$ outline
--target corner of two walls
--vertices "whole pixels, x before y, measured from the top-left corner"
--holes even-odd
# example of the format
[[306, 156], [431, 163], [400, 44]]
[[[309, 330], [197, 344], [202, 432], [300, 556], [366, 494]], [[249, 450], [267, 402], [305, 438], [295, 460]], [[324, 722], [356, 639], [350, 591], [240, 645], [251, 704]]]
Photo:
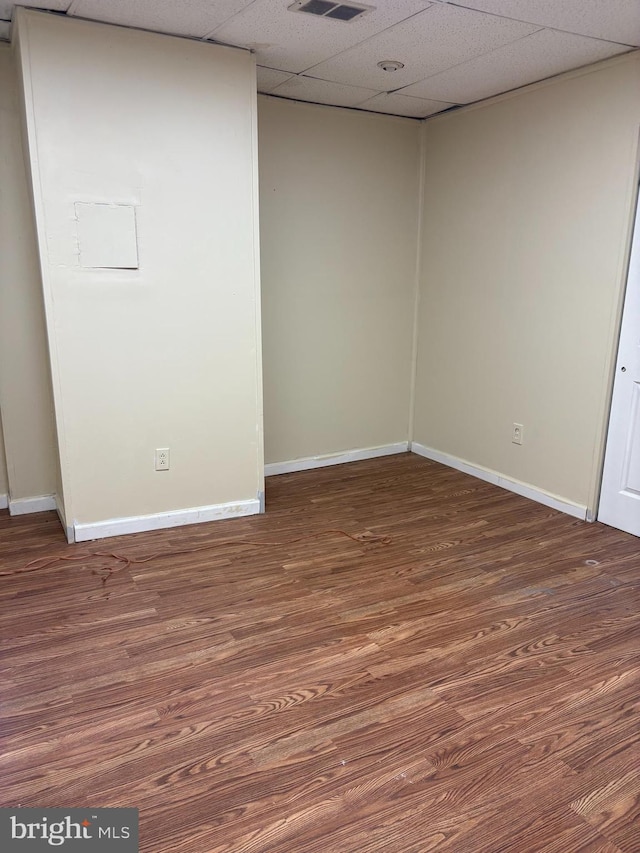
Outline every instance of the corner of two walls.
[[[258, 250], [255, 62], [245, 51], [17, 9], [18, 52], [44, 300], [63, 491], [62, 515], [76, 540], [259, 512], [263, 485], [259, 267]], [[80, 263], [76, 205], [129, 205], [135, 212], [139, 266]], [[154, 471], [154, 449], [170, 447], [170, 470]]]
[[[610, 395], [636, 187], [640, 114], [640, 56], [637, 52], [424, 122], [425, 166], [413, 449], [581, 517], [593, 517], [597, 502]], [[524, 443], [520, 446], [511, 442], [513, 422], [524, 425]]]
[[37, 260], [37, 249], [22, 146], [16, 75], [12, 47], [0, 43], [0, 416], [3, 428], [0, 433], [0, 504], [9, 505], [12, 514], [55, 508], [56, 490], [56, 446], [50, 376], [46, 346], [44, 314], [40, 276]]
[[263, 287], [263, 324], [266, 473], [275, 473], [407, 450], [409, 434], [419, 192], [419, 123], [414, 120], [259, 96], [261, 267]]
[[[259, 100], [266, 456], [268, 474], [400, 450], [406, 442], [413, 450], [580, 517], [593, 517], [596, 508], [634, 195], [640, 106], [637, 96], [640, 56], [637, 52], [419, 123], [262, 96]], [[513, 423], [524, 424], [524, 444], [512, 444]]]
[[[369, 455], [407, 449], [409, 437], [418, 237], [420, 129], [415, 121], [260, 97], [260, 157], [264, 345], [267, 462], [277, 463], [308, 456]], [[49, 31], [55, 41], [73, 28], [76, 36], [104, 32], [100, 27], [19, 11], [20, 72], [35, 79], [39, 127], [27, 113], [36, 109], [27, 96], [25, 124], [27, 167], [33, 167], [48, 320], [45, 334], [41, 273], [19, 137], [18, 108], [12, 100], [12, 142], [13, 198], [4, 209], [7, 242], [14, 238], [19, 224], [9, 216], [19, 198], [20, 253], [16, 241], [2, 257], [13, 262], [11, 286], [3, 288], [4, 316], [14, 324], [0, 341], [5, 348], [17, 332], [22, 352], [19, 371], [8, 357], [2, 397], [10, 436], [18, 436], [44, 489], [69, 497], [58, 506], [71, 527], [79, 513], [77, 479], [89, 475], [80, 505], [89, 505], [89, 521], [131, 514], [134, 507], [119, 507], [116, 493], [107, 499], [91, 457], [63, 462], [68, 487], [55, 486], [55, 463], [59, 460], [52, 410], [47, 334], [53, 366], [62, 456], [97, 448], [86, 433], [66, 436], [75, 422], [87, 422], [87, 394], [96, 417], [110, 418], [100, 390], [110, 370], [107, 362], [97, 363], [92, 353], [96, 319], [88, 303], [70, 325], [65, 318], [87, 291], [109, 312], [109, 290], [129, 288], [136, 304], [143, 298], [139, 282], [127, 281], [124, 273], [83, 271], [80, 283], [74, 257], [51, 258], [68, 235], [68, 212], [55, 209], [53, 199], [68, 196], [68, 186], [51, 187], [47, 169], [48, 149], [55, 151], [61, 131], [47, 105], [47, 80], [57, 69], [32, 68], [29, 26]], [[139, 370], [125, 355], [145, 324], [124, 331], [114, 314], [117, 343], [110, 360], [121, 375]], [[149, 447], [139, 447], [127, 400], [114, 401], [130, 431], [121, 441], [135, 444], [136, 453], [149, 456]], [[68, 126], [84, 127], [65, 99], [56, 98], [56, 108]], [[147, 426], [145, 436], [150, 446], [175, 442]], [[39, 435], [31, 436], [23, 427], [30, 422], [26, 405], [38, 414]], [[105, 435], [101, 449], [114, 459], [119, 452]], [[111, 199], [102, 185], [88, 193], [102, 201]], [[141, 502], [147, 511], [175, 509], [167, 500], [164, 506]], [[118, 31], [123, 40], [161, 38]], [[73, 375], [84, 399], [73, 398], [69, 384]], [[40, 42], [35, 55], [46, 62], [46, 46]], [[109, 334], [101, 324], [104, 348], [109, 349]], [[85, 200], [87, 186], [75, 188], [76, 196]], [[75, 339], [80, 346], [60, 364]], [[76, 181], [71, 167], [64, 170], [65, 180]], [[145, 406], [158, 415], [158, 405], [148, 399]], [[107, 424], [114, 437], [121, 435], [117, 424]], [[126, 313], [122, 296], [114, 310]], [[46, 236], [44, 230], [44, 208], [49, 205]], [[28, 360], [23, 353], [30, 348], [36, 353]], [[169, 303], [161, 308], [169, 316]]]

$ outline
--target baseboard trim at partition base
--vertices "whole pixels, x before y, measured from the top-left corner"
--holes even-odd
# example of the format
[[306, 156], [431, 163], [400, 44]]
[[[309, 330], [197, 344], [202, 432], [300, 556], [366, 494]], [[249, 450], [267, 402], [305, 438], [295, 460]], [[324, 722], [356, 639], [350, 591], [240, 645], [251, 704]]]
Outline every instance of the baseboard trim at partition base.
[[3, 509], [7, 509], [9, 504], [9, 499], [8, 494], [0, 494], [0, 510]]
[[47, 495], [13, 500], [9, 498], [8, 505], [10, 515], [13, 516], [56, 510], [56, 499], [54, 495]]
[[336, 454], [329, 454], [302, 458], [283, 462], [265, 464], [265, 476], [272, 476], [351, 462], [404, 453], [409, 451], [409, 442], [405, 441], [381, 446], [351, 450]]
[[92, 523], [73, 523], [74, 542], [79, 542], [148, 531], [246, 516], [260, 513], [260, 502], [257, 498], [252, 500], [239, 501], [147, 515], [111, 519]]
[[453, 468], [537, 502], [582, 520], [587, 520], [587, 507], [571, 502], [527, 484], [504, 476], [494, 471], [474, 465], [454, 456], [449, 455], [415, 442], [411, 446], [411, 452]]

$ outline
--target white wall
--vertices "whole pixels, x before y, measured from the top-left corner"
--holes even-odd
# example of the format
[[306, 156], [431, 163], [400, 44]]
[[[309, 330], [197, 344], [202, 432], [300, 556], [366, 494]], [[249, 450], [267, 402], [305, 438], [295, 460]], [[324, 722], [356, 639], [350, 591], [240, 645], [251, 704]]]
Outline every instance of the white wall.
[[265, 404], [265, 455], [268, 463], [408, 441], [418, 204], [419, 124], [414, 121], [259, 97], [260, 192]]
[[0, 401], [8, 466], [8, 482], [0, 483], [0, 494], [10, 491], [12, 499], [24, 499], [53, 494], [56, 490], [56, 448], [51, 387], [45, 336], [43, 301], [32, 212], [27, 188], [16, 94], [14, 66], [10, 45], [0, 44]]
[[[426, 173], [422, 242], [423, 248], [414, 439], [421, 444], [593, 509], [598, 488], [611, 376], [635, 188], [640, 117], [640, 57], [638, 53], [426, 122]], [[524, 423], [524, 446], [511, 444], [512, 422]]]
[[[18, 37], [52, 373], [66, 520], [78, 524], [236, 502], [255, 501], [263, 486], [255, 129], [255, 67], [249, 53], [202, 43], [18, 10]], [[79, 261], [75, 202], [121, 203], [135, 206], [140, 266], [138, 270], [83, 269]], [[171, 447], [171, 471], [154, 471], [154, 448]]]

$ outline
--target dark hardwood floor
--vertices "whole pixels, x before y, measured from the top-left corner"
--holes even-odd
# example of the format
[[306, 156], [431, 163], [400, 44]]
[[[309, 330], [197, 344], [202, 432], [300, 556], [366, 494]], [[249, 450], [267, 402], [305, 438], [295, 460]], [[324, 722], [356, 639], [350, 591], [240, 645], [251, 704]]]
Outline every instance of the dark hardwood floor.
[[[0, 804], [15, 806], [131, 806], [140, 808], [141, 850], [151, 853], [427, 853], [639, 853], [640, 842], [640, 541], [610, 528], [576, 520], [427, 460], [408, 454], [273, 478], [267, 482], [267, 515], [67, 547], [54, 513], [12, 518], [0, 512], [0, 559], [5, 573], [38, 558], [112, 551], [136, 558], [161, 552], [149, 562], [126, 565], [100, 556], [0, 578], [2, 640]], [[335, 533], [284, 546], [246, 547], [244, 540], [278, 541], [334, 529], [390, 535], [391, 544], [356, 542]]]

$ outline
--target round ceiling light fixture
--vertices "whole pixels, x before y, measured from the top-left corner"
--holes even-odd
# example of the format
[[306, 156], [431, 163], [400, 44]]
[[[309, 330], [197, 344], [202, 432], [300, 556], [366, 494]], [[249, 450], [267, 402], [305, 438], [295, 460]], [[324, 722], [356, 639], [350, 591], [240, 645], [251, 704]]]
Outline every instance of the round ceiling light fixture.
[[394, 72], [404, 68], [404, 64], [402, 62], [391, 60], [384, 60], [377, 63], [378, 67], [387, 72]]

